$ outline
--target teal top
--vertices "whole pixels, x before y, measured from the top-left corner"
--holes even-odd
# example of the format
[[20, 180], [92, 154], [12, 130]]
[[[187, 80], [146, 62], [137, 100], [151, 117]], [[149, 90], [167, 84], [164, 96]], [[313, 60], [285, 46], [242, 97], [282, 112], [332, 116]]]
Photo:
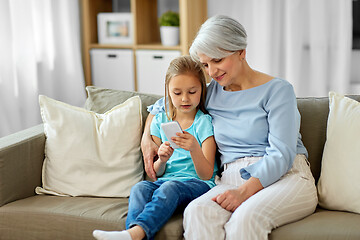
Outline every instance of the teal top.
[[[201, 180], [197, 175], [194, 164], [191, 157], [190, 152], [180, 148], [174, 150], [173, 154], [167, 162], [165, 172], [162, 176], [157, 179], [162, 180], [174, 180], [183, 181], [188, 180], [194, 178]], [[212, 120], [211, 116], [202, 112], [199, 109], [197, 113], [196, 113], [194, 121], [190, 127], [183, 130], [193, 135], [201, 146], [203, 141], [204, 141], [209, 137], [214, 135], [213, 131]], [[161, 127], [161, 123], [169, 122], [164, 111], [156, 115], [153, 119], [150, 127], [150, 131], [151, 135], [155, 136], [160, 138], [162, 142], [168, 141]], [[215, 186], [214, 179], [218, 168], [216, 162], [214, 165], [214, 171], [213, 175], [211, 179], [206, 181], [202, 180], [203, 181], [208, 184], [210, 188]]]

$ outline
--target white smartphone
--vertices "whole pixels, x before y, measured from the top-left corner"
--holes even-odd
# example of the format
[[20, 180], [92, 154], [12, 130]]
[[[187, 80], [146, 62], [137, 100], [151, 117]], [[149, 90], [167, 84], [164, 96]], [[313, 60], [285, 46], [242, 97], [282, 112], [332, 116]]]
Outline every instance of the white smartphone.
[[161, 128], [162, 128], [167, 138], [170, 143], [171, 147], [175, 149], [180, 148], [179, 146], [174, 143], [171, 139], [171, 137], [175, 137], [177, 136], [176, 133], [178, 132], [182, 133], [183, 132], [180, 125], [177, 121], [170, 121], [172, 122], [163, 123], [161, 124]]

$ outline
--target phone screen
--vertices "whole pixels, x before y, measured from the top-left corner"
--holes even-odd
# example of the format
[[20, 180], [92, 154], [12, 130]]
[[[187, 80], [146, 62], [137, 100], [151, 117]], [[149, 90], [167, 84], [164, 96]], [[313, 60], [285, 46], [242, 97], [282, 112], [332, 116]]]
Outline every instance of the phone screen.
[[175, 144], [171, 139], [171, 137], [175, 137], [177, 136], [176, 133], [178, 132], [182, 133], [183, 132], [181, 128], [179, 123], [177, 121], [173, 121], [171, 122], [163, 123], [161, 124], [161, 128], [162, 128], [167, 138], [167, 139], [170, 143], [172, 148], [176, 149], [180, 147]]

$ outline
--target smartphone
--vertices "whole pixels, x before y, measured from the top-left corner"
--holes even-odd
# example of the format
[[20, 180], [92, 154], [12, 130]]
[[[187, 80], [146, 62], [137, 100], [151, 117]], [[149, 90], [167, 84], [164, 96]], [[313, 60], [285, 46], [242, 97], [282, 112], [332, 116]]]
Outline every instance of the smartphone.
[[174, 143], [171, 139], [171, 137], [175, 137], [177, 136], [176, 133], [178, 132], [182, 133], [183, 132], [180, 125], [177, 121], [170, 121], [172, 122], [163, 123], [161, 124], [161, 128], [162, 128], [167, 138], [170, 143], [171, 147], [175, 149], [180, 148], [179, 146]]

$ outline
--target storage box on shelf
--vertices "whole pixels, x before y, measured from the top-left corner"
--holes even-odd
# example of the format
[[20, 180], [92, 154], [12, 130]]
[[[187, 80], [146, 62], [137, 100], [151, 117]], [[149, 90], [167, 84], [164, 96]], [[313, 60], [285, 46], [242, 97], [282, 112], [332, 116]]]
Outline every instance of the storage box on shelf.
[[131, 91], [135, 91], [133, 64], [133, 53], [131, 49], [97, 49], [93, 48], [95, 49], [90, 49], [91, 61], [92, 83], [96, 86], [114, 89]]
[[176, 50], [136, 50], [137, 79], [137, 89], [139, 92], [156, 94], [163, 95], [164, 93], [164, 84], [166, 72], [168, 66], [172, 59], [181, 55], [181, 52]]

